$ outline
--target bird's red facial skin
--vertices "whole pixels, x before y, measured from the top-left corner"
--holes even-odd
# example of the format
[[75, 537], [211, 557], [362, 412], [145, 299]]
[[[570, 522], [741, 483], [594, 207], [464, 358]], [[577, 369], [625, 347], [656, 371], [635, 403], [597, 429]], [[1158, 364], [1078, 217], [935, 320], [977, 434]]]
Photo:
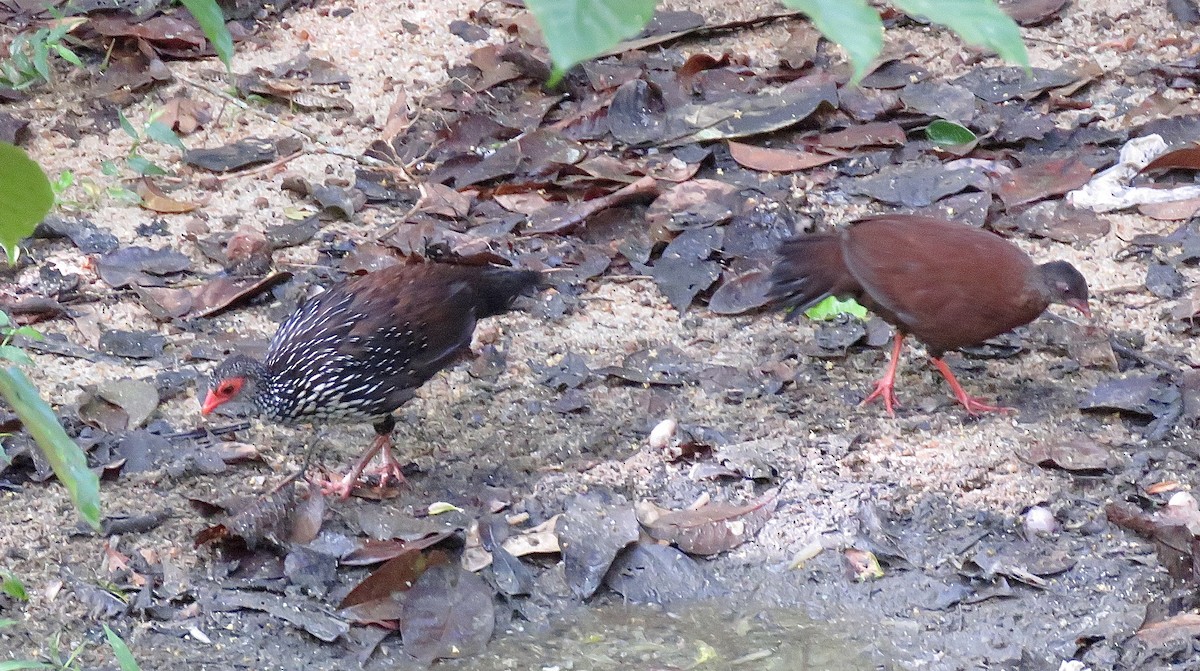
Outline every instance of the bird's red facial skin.
[[213, 389], [209, 390], [202, 406], [202, 415], [207, 415], [224, 403], [230, 400], [238, 394], [244, 385], [245, 379], [242, 377], [234, 377], [223, 380], [217, 385]]

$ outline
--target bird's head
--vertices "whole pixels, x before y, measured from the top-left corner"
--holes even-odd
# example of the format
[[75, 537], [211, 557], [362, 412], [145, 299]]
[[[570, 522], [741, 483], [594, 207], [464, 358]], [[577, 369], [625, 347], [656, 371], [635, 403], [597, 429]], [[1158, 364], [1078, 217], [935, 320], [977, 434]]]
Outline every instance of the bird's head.
[[201, 409], [202, 415], [208, 415], [221, 405], [232, 401], [253, 399], [258, 384], [263, 376], [264, 368], [260, 362], [246, 355], [234, 354], [224, 361], [210, 374], [210, 385]]
[[1049, 292], [1050, 298], [1052, 302], [1066, 305], [1079, 311], [1086, 317], [1091, 317], [1090, 309], [1088, 301], [1089, 292], [1086, 280], [1080, 272], [1072, 265], [1065, 261], [1055, 261], [1038, 266]]

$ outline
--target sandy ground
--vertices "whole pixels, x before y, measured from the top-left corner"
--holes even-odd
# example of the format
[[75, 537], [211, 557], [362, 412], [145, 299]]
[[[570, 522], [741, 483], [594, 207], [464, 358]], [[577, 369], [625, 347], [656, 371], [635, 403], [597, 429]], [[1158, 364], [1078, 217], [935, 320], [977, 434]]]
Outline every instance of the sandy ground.
[[[929, 500], [1014, 520], [1026, 506], [1047, 501], [1053, 508], [1074, 486], [1069, 477], [1019, 461], [1017, 450], [1085, 436], [1130, 455], [1146, 445], [1116, 416], [1082, 416], [1075, 410], [1076, 398], [1108, 372], [1089, 369], [1057, 377], [1051, 373], [1061, 357], [1035, 349], [1015, 358], [989, 362], [963, 377], [974, 394], [1016, 403], [1023, 413], [969, 421], [947, 399], [941, 380], [909, 349], [898, 391], [907, 410], [893, 421], [877, 407], [855, 407], [885, 361], [884, 351], [827, 362], [800, 356], [797, 383], [778, 395], [733, 403], [697, 388], [650, 390], [593, 380], [585, 388], [592, 408], [583, 415], [559, 415], [544, 408], [557, 394], [539, 384], [535, 367], [576, 351], [595, 370], [639, 348], [671, 344], [700, 361], [749, 368], [787, 359], [803, 351], [814, 327], [766, 317], [721, 318], [697, 308], [680, 318], [650, 282], [601, 280], [590, 283], [582, 308], [554, 322], [521, 313], [497, 319], [508, 368], [494, 384], [479, 384], [461, 367], [437, 377], [402, 412], [398, 441], [429, 476], [416, 493], [451, 500], [462, 489], [498, 480], [519, 496], [555, 498], [601, 484], [667, 505], [684, 505], [710, 487], [686, 478], [687, 465], [667, 464], [645, 444], [650, 427], [666, 417], [723, 431], [734, 444], [760, 441], [780, 475], [782, 505], [755, 541], [734, 551], [731, 561], [778, 567], [818, 537], [836, 548], [863, 500], [905, 515]], [[462, 63], [476, 47], [448, 33], [447, 25], [478, 7], [452, 0], [438, 3], [338, 2], [295, 11], [236, 52], [235, 71], [273, 65], [303, 53], [329, 59], [350, 76], [353, 115], [288, 114], [279, 119], [316, 133], [333, 145], [357, 155], [375, 138], [400, 90], [412, 106], [447, 82], [446, 65]], [[63, 649], [98, 638], [88, 607], [60, 585], [105, 581], [104, 540], [72, 535], [74, 519], [62, 489], [33, 485], [0, 495], [1, 566], [23, 577], [33, 597], [26, 608], [1, 614], [23, 619], [22, 628], [0, 633], [0, 648], [30, 655], [45, 651], [50, 637], [61, 633]], [[210, 560], [191, 548], [191, 537], [202, 525], [184, 497], [211, 498], [230, 492], [257, 493], [295, 467], [306, 432], [257, 423], [240, 437], [262, 447], [267, 465], [235, 467], [221, 476], [174, 479], [157, 471], [104, 486], [105, 513], [137, 514], [169, 507], [174, 515], [153, 533], [108, 541], [126, 555], [149, 553], [173, 558], [196, 581], [202, 581]], [[187, 225], [198, 220], [214, 231], [279, 224], [285, 209], [303, 204], [279, 186], [286, 175], [353, 180], [355, 162], [325, 153], [310, 153], [275, 172], [227, 181], [196, 214], [162, 217], [172, 235], [141, 239], [135, 229], [157, 217], [143, 210], [104, 201], [82, 213], [127, 244], [172, 245], [191, 256], [197, 268], [216, 270], [190, 243], [179, 241]], [[1163, 6], [1080, 0], [1049, 26], [1027, 29], [1033, 65], [1050, 67], [1084, 53], [1108, 69], [1119, 69], [1135, 57], [1170, 63], [1183, 57], [1187, 42], [1156, 39], [1179, 30]], [[1083, 249], [1044, 241], [1017, 241], [1038, 260], [1069, 259], [1086, 275], [1094, 293], [1095, 324], [1145, 334], [1147, 350], [1166, 346], [1200, 361], [1200, 344], [1168, 333], [1159, 317], [1162, 306], [1141, 290], [1145, 265], [1113, 260], [1133, 235], [1175, 227], [1132, 214], [1107, 215], [1112, 232]], [[130, 365], [37, 355], [33, 375], [54, 404], [77, 403], [81, 385], [119, 377], [148, 378], [164, 370], [189, 367], [183, 354], [214, 332], [229, 331], [248, 338], [267, 338], [274, 328], [267, 308], [234, 311], [193, 332], [156, 323], [130, 296], [118, 294], [85, 308], [104, 325], [163, 334], [169, 341], [167, 360]], [[63, 169], [107, 185], [99, 161], [123, 157], [130, 143], [121, 130], [73, 141], [51, 130], [62, 114], [54, 106], [71, 93], [59, 90], [36, 102], [35, 139], [27, 148], [51, 174]], [[124, 111], [136, 123], [180, 89], [211, 104], [217, 121], [185, 141], [189, 147], [216, 147], [248, 136], [285, 137], [289, 130], [185, 85], [171, 85]], [[770, 64], [787, 34], [784, 26], [769, 26], [683, 47], [713, 53], [728, 50], [749, 55], [755, 64]], [[950, 78], [966, 71], [956, 39], [924, 28], [890, 32], [889, 39], [917, 44], [929, 68]], [[35, 258], [64, 272], [79, 273], [95, 292], [111, 294], [74, 248], [43, 243]], [[325, 460], [342, 465], [370, 438], [369, 426], [327, 428]], [[367, 211], [361, 221], [331, 224], [321, 234], [360, 240], [395, 220], [401, 212]], [[194, 391], [161, 406], [156, 415], [181, 430], [204, 425]], [[717, 20], [763, 12], [762, 3], [698, 0], [689, 6]], [[295, 649], [290, 654], [319, 669], [328, 648], [278, 625]], [[127, 632], [135, 654], [158, 657], [146, 646], [170, 626], [143, 622]], [[175, 628], [184, 659], [222, 669], [219, 653], [205, 653]], [[277, 267], [316, 263], [315, 244], [278, 252]], [[45, 326], [89, 347], [96, 344], [66, 321]], [[214, 63], [173, 63], [172, 67], [198, 80]], [[1097, 46], [1129, 36], [1139, 40], [1130, 52]], [[228, 623], [216, 617], [195, 623], [213, 637]], [[723, 499], [745, 496], [748, 484], [712, 491]], [[18, 274], [16, 284], [28, 287], [38, 278], [36, 266]], [[165, 162], [176, 160], [171, 150], [152, 146], [147, 153]], [[372, 502], [353, 502], [333, 514], [348, 517]], [[840, 207], [830, 219], [851, 219], [861, 211]], [[1130, 106], [1149, 93], [1133, 86], [1127, 98]], [[246, 664], [274, 669], [266, 653]]]

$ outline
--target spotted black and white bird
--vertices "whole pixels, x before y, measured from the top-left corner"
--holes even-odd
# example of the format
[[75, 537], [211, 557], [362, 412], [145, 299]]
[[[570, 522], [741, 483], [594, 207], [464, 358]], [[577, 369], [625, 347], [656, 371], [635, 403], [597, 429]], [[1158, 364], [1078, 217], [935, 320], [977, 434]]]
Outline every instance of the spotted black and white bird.
[[372, 422], [377, 436], [347, 476], [329, 487], [328, 492], [347, 498], [369, 462], [381, 452], [383, 481], [391, 476], [404, 483], [404, 477], [392, 451], [393, 412], [414, 396], [417, 388], [468, 351], [477, 320], [507, 312], [516, 297], [542, 285], [542, 275], [537, 271], [430, 263], [394, 266], [366, 275], [352, 277], [305, 301], [284, 321], [272, 339], [263, 362], [239, 353], [229, 357], [214, 370], [201, 413], [207, 415], [226, 402], [249, 399], [261, 417], [286, 424], [306, 422]]

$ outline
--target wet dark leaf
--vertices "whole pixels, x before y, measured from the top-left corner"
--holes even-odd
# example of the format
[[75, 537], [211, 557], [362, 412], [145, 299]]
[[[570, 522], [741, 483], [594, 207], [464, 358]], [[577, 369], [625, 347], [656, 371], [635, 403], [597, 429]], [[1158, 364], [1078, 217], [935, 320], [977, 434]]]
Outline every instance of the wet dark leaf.
[[699, 368], [696, 362], [678, 349], [668, 346], [643, 349], [628, 355], [623, 361], [621, 366], [606, 367], [595, 371], [599, 374], [616, 377], [638, 384], [683, 385]]
[[453, 535], [454, 531], [444, 530], [431, 533], [412, 540], [402, 540], [388, 539], [384, 540], [366, 539], [355, 549], [341, 558], [340, 562], [344, 565], [356, 566], [380, 563], [407, 554], [420, 551], [433, 546]]
[[119, 331], [114, 330], [102, 332], [99, 342], [99, 350], [103, 353], [124, 358], [141, 359], [150, 359], [160, 356], [165, 349], [166, 339], [162, 336], [154, 333]]
[[1028, 77], [1021, 68], [1010, 66], [1002, 67], [978, 68], [954, 80], [953, 83], [968, 89], [981, 99], [990, 103], [998, 103], [1019, 97], [1030, 99], [1049, 89], [1065, 86], [1076, 81], [1077, 75], [1065, 69], [1051, 70], [1040, 68], [1032, 68], [1033, 77]]
[[734, 185], [710, 179], [696, 179], [682, 183], [667, 190], [652, 203], [646, 213], [646, 223], [652, 230], [658, 228], [674, 231], [680, 231], [717, 225], [727, 221], [734, 215], [734, 209], [739, 203], [739, 189]]
[[186, 164], [214, 172], [222, 173], [269, 162], [278, 158], [279, 153], [273, 140], [260, 138], [250, 138], [226, 146], [208, 149], [192, 149], [185, 152], [182, 158]]
[[1036, 445], [1020, 456], [1027, 462], [1047, 468], [1057, 468], [1081, 474], [1096, 475], [1113, 470], [1121, 464], [1111, 450], [1086, 437], [1079, 437], [1062, 442]]
[[257, 592], [225, 590], [217, 593], [206, 606], [215, 611], [231, 611], [247, 609], [265, 612], [294, 626], [303, 630], [322, 641], [331, 642], [346, 634], [350, 627], [346, 621], [322, 611], [316, 605], [301, 599]]
[[713, 503], [694, 509], [667, 511], [652, 505], [639, 507], [639, 521], [651, 536], [657, 539], [672, 542], [688, 554], [712, 555], [727, 551], [753, 537], [762, 527], [773, 513], [778, 501], [778, 490], [770, 490], [754, 501], [747, 504]]
[[1102, 381], [1090, 391], [1080, 404], [1080, 409], [1092, 411], [1119, 411], [1153, 417], [1163, 414], [1179, 399], [1179, 391], [1167, 378], [1151, 375], [1132, 375], [1122, 378], [1114, 378]]
[[616, 141], [630, 145], [637, 145], [655, 143], [664, 135], [666, 123], [664, 116], [666, 109], [661, 90], [658, 86], [641, 79], [634, 79], [624, 83], [617, 89], [609, 106], [606, 119], [610, 132]]
[[631, 602], [636, 603], [665, 605], [696, 600], [714, 595], [716, 589], [695, 560], [672, 546], [649, 543], [637, 543], [623, 552], [612, 565], [605, 579], [605, 584]]
[[116, 236], [106, 230], [102, 230], [90, 220], [74, 218], [66, 219], [52, 215], [45, 218], [35, 232], [35, 236], [46, 237], [66, 236], [82, 252], [89, 254], [106, 254], [118, 249], [120, 244]]
[[173, 275], [190, 270], [191, 263], [187, 256], [180, 252], [167, 247], [155, 250], [150, 248], [133, 246], [121, 249], [100, 257], [97, 262], [97, 268], [101, 279], [114, 288], [120, 288], [134, 284], [145, 286], [161, 286], [165, 284], [164, 276]]
[[719, 263], [706, 259], [721, 246], [723, 230], [717, 229], [694, 229], [685, 231], [673, 240], [654, 263], [650, 271], [657, 285], [673, 306], [682, 314], [690, 306], [696, 295], [712, 286], [720, 275], [721, 267]]
[[574, 352], [568, 352], [555, 364], [541, 366], [535, 363], [531, 364], [541, 377], [541, 383], [555, 390], [575, 389], [584, 384], [591, 377], [591, 372], [584, 357]]
[[1020, 25], [1025, 26], [1037, 25], [1045, 22], [1054, 17], [1059, 13], [1069, 0], [999, 0], [1000, 8]]
[[753, 95], [737, 96], [709, 104], [692, 104], [670, 111], [665, 145], [670, 146], [724, 139], [733, 139], [777, 131], [802, 122], [822, 105], [837, 106], [836, 86], [832, 80], [820, 75], [794, 81], [777, 90], [763, 91]]
[[587, 599], [597, 591], [619, 551], [639, 538], [639, 528], [632, 506], [620, 495], [594, 490], [568, 499], [565, 511], [556, 528], [564, 563], [566, 579], [573, 593], [581, 599]]
[[769, 273], [762, 270], [754, 270], [733, 278], [726, 277], [709, 299], [708, 309], [716, 314], [727, 315], [741, 314], [763, 306], [767, 304], [767, 293], [770, 287]]
[[845, 187], [848, 192], [867, 196], [883, 202], [910, 207], [922, 207], [927, 206], [943, 198], [971, 188], [981, 191], [990, 191], [992, 181], [981, 168], [947, 169], [940, 164], [891, 166], [880, 171], [877, 176], [848, 182]]
[[920, 82], [908, 85], [900, 93], [900, 100], [908, 109], [937, 118], [945, 119], [960, 123], [970, 122], [977, 114], [978, 102], [970, 91], [960, 86], [938, 81], [936, 82]]
[[1031, 236], [1046, 238], [1067, 244], [1086, 245], [1108, 234], [1110, 226], [1107, 220], [1088, 210], [1076, 208], [1061, 200], [1037, 203], [1025, 209], [1015, 216], [1005, 215], [993, 225], [993, 230], [1020, 230]]
[[406, 595], [400, 625], [405, 652], [426, 663], [443, 658], [459, 658], [481, 654], [492, 635], [495, 625], [495, 610], [492, 591], [479, 576], [465, 571], [455, 562], [434, 566], [425, 571]]
[[860, 87], [872, 89], [899, 89], [926, 79], [930, 75], [927, 70], [915, 64], [895, 59], [891, 59], [882, 63], [870, 73], [863, 77], [860, 83]]
[[1183, 290], [1184, 276], [1170, 264], [1158, 262], [1152, 262], [1148, 265], [1145, 282], [1145, 286], [1150, 293], [1161, 298], [1174, 298]]

